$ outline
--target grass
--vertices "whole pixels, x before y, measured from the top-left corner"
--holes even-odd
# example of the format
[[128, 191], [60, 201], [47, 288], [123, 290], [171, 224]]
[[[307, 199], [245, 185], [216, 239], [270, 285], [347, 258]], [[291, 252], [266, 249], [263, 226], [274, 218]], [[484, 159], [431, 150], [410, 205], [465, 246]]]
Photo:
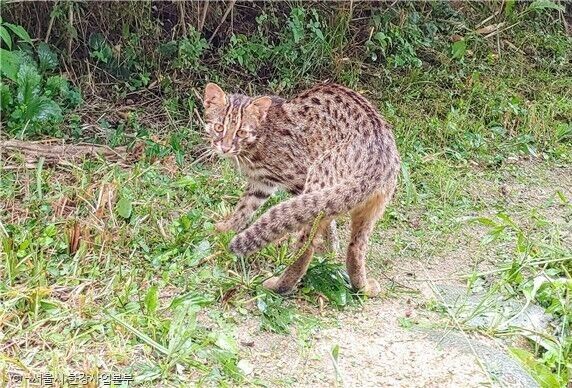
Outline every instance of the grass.
[[[261, 288], [261, 281], [282, 270], [291, 258], [285, 246], [270, 246], [249, 259], [239, 259], [226, 250], [232, 234], [216, 234], [213, 225], [219, 217], [229, 212], [240, 195], [243, 182], [228, 163], [200, 159], [202, 144], [195, 93], [176, 88], [177, 83], [202, 72], [236, 90], [290, 92], [297, 88], [330, 77], [358, 89], [371, 99], [394, 127], [404, 164], [398, 193], [373, 236], [369, 267], [379, 278], [390, 277], [387, 298], [398, 298], [412, 290], [400, 283], [402, 261], [418, 267], [467, 260], [477, 269], [462, 274], [469, 288], [481, 287], [539, 303], [554, 319], [554, 326], [543, 342], [532, 340], [514, 353], [544, 386], [565, 385], [571, 375], [572, 340], [569, 336], [572, 258], [568, 234], [572, 215], [569, 173], [572, 159], [572, 74], [568, 65], [572, 42], [560, 29], [551, 27], [552, 15], [531, 13], [520, 7], [514, 15], [501, 14], [495, 18], [519, 23], [494, 41], [475, 32], [483, 10], [469, 10], [467, 18], [435, 4], [429, 18], [408, 6], [370, 18], [371, 37], [348, 33], [347, 20], [334, 24], [332, 9], [291, 8], [288, 12], [265, 9], [254, 25], [258, 33], [249, 38], [244, 30], [216, 48], [193, 29], [184, 40], [173, 40], [172, 62], [150, 56], [136, 62], [137, 35], [125, 32], [126, 57], [112, 58], [112, 46], [103, 36], [91, 39], [91, 64], [103, 68], [95, 77], [128, 77], [114, 80], [111, 94], [118, 103], [112, 107], [88, 94], [99, 87], [80, 78], [76, 84], [91, 104], [64, 109], [61, 123], [33, 127], [45, 133], [117, 145], [144, 139], [147, 156], [128, 170], [95, 160], [56, 168], [39, 163], [34, 169], [4, 169], [14, 161], [0, 160], [0, 369], [6, 379], [9, 372], [69, 374], [128, 373], [141, 385], [202, 383], [227, 385], [268, 383], [252, 374], [244, 344], [239, 343], [237, 333], [254, 320], [261, 334], [267, 330], [297, 340], [301, 353], [310, 354], [317, 332], [336, 323], [338, 308], [357, 317], [363, 303], [373, 303], [350, 291], [341, 266], [328, 256], [315, 260], [299, 290], [290, 298], [280, 297]], [[160, 98], [154, 95], [148, 77], [165, 65], [173, 75], [162, 77]], [[452, 55], [451, 28], [466, 41], [465, 51]], [[10, 134], [27, 136], [16, 116], [5, 127]], [[498, 327], [482, 330], [489, 336], [504, 336], [507, 331]], [[314, 68], [303, 58], [312, 53], [321, 53]], [[338, 371], [338, 347], [330, 356], [336, 366], [336, 378], [348, 371]], [[127, 99], [133, 99], [128, 115], [118, 115]], [[404, 317], [401, 326], [418, 325], [414, 318]], [[87, 116], [91, 130], [81, 125]]]

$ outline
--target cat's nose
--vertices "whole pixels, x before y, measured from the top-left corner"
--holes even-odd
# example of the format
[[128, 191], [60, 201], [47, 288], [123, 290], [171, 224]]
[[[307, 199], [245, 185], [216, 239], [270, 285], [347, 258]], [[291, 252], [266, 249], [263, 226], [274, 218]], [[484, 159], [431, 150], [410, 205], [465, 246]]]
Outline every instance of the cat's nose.
[[231, 146], [226, 146], [228, 145], [221, 144], [221, 150], [223, 153], [227, 153], [229, 150], [230, 152]]

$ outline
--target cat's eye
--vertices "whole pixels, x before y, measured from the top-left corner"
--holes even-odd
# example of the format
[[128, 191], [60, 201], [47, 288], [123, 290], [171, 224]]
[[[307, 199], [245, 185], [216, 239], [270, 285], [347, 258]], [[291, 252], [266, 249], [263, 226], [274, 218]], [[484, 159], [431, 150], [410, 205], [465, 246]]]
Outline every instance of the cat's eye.
[[243, 131], [242, 129], [237, 131], [237, 136], [243, 138], [247, 136], [248, 134], [248, 132], [244, 130]]
[[217, 132], [222, 132], [223, 130], [223, 126], [219, 124], [215, 124], [214, 126], [214, 130]]

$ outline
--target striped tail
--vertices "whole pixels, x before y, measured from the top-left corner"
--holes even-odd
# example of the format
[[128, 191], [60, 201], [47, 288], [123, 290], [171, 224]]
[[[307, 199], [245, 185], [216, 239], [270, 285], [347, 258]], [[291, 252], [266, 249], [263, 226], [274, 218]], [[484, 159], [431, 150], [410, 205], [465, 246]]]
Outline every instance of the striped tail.
[[351, 181], [346, 181], [330, 187], [308, 193], [302, 194], [280, 203], [270, 209], [245, 230], [233, 238], [230, 244], [230, 249], [236, 254], [242, 256], [248, 255], [258, 250], [264, 246], [282, 237], [286, 234], [299, 230], [312, 222], [321, 214], [325, 217], [335, 216], [347, 212], [355, 207], [372, 193], [374, 188], [370, 185], [361, 183], [365, 180], [356, 179]]

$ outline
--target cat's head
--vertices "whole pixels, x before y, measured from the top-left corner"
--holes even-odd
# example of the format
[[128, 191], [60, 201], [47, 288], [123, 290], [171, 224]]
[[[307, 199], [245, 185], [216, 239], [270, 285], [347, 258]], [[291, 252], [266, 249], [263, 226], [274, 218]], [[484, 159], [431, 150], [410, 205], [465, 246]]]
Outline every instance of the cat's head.
[[256, 141], [258, 129], [265, 118], [272, 101], [270, 97], [263, 97], [253, 98], [242, 95], [227, 95], [218, 85], [211, 83], [206, 85], [203, 102], [205, 110], [205, 128], [210, 138], [213, 150], [223, 156], [235, 156], [251, 147]]

